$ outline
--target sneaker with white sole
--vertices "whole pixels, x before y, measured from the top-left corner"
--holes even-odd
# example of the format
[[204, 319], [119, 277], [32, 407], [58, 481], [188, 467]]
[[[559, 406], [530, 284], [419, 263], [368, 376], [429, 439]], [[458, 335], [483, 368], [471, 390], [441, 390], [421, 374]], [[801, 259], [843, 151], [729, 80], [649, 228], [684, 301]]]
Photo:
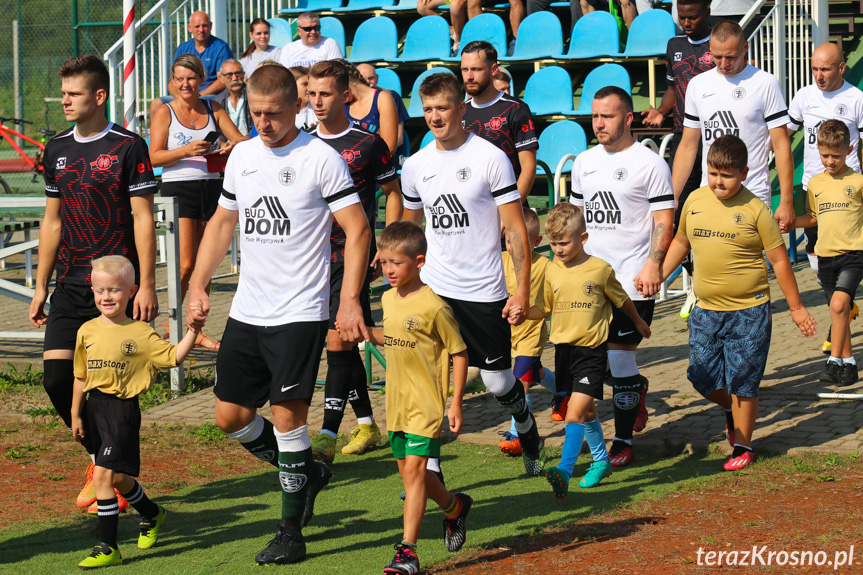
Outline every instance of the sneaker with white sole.
[[587, 472], [579, 482], [579, 486], [583, 488], [591, 488], [599, 485], [601, 481], [612, 474], [612, 466], [608, 460], [607, 460], [593, 462]]
[[753, 463], [755, 459], [754, 451], [746, 450], [743, 453], [737, 456], [732, 455], [725, 463], [722, 468], [726, 471], [735, 471], [744, 469]]
[[609, 459], [611, 466], [617, 468], [626, 466], [632, 463], [634, 459], [632, 446], [621, 440], [614, 440], [611, 448], [609, 451]]
[[469, 495], [462, 493], [457, 493], [453, 495], [461, 502], [461, 509], [458, 515], [452, 519], [444, 518], [443, 523], [446, 547], [449, 552], [457, 552], [462, 548], [466, 541], [466, 519], [472, 507], [473, 500]]

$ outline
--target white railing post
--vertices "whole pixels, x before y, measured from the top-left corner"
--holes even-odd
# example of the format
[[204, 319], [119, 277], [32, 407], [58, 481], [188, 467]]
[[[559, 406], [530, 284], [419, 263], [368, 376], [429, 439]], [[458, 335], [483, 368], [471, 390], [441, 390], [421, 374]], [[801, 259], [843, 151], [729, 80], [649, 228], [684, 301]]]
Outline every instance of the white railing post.
[[[157, 200], [159, 206], [164, 209], [165, 219], [164, 223], [167, 258], [168, 308], [168, 321], [171, 343], [177, 345], [185, 332], [180, 285], [180, 267], [178, 227], [179, 221], [176, 202], [176, 198], [161, 198]], [[171, 389], [172, 395], [177, 395], [183, 391], [184, 383], [183, 366], [179, 365], [178, 367], [171, 369]]]
[[161, 23], [159, 29], [159, 74], [158, 79], [159, 90], [158, 94], [154, 93], [154, 97], [159, 94], [167, 94], [167, 85], [171, 63], [173, 48], [170, 41], [170, 14], [167, 3], [160, 8], [160, 15]]
[[109, 121], [116, 123], [117, 119], [117, 105], [118, 97], [117, 92], [118, 86], [116, 80], [116, 70], [117, 66], [116, 61], [116, 54], [112, 54], [108, 59], [109, 85], [111, 90], [111, 94], [109, 98]]
[[785, 0], [777, 0], [773, 20], [773, 60], [775, 67], [773, 73], [775, 77], [779, 79], [783, 95], [787, 102], [788, 98], [788, 83], [786, 53], [786, 39]]
[[129, 130], [135, 132], [138, 124], [136, 110], [137, 90], [136, 73], [136, 48], [135, 25], [135, 0], [123, 0], [123, 34], [124, 38], [123, 49], [123, 107], [124, 127]]
[[212, 35], [225, 39], [226, 42], [230, 42], [227, 21], [227, 9], [226, 0], [210, 0], [210, 6], [209, 15], [213, 26]]

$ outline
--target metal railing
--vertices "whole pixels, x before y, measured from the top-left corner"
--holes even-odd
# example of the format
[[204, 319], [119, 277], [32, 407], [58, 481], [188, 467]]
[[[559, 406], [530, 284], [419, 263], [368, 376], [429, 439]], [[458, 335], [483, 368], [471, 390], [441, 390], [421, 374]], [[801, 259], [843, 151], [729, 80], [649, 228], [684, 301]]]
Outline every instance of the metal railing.
[[[143, 127], [148, 125], [149, 103], [154, 98], [168, 94], [168, 84], [171, 66], [176, 47], [190, 38], [187, 26], [191, 14], [199, 10], [207, 12], [214, 23], [222, 21], [214, 10], [225, 9], [225, 30], [214, 29], [214, 35], [226, 41], [238, 59], [249, 43], [248, 24], [256, 17], [270, 18], [278, 16], [283, 0], [236, 0], [224, 2], [214, 2], [210, 0], [185, 0], [172, 12], [169, 7], [171, 0], [160, 0], [136, 22], [134, 27], [137, 37], [144, 37], [137, 42], [135, 72], [137, 80], [137, 87], [135, 116], [142, 119], [138, 126]], [[111, 86], [109, 109], [109, 119], [122, 126], [123, 70], [123, 38], [121, 37], [102, 55], [108, 64]]]

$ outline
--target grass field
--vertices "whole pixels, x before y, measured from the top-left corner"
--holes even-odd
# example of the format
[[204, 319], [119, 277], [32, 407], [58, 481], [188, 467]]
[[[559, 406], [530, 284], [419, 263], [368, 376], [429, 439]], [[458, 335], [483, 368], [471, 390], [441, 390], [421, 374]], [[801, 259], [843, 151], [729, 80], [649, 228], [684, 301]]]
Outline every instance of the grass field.
[[[476, 502], [468, 521], [468, 540], [465, 549], [506, 547], [520, 537], [534, 535], [622, 506], [657, 497], [716, 474], [722, 456], [710, 454], [660, 459], [641, 458], [638, 466], [618, 472], [591, 492], [578, 489], [564, 502], [553, 499], [545, 479], [525, 477], [520, 459], [503, 458], [494, 446], [480, 446], [455, 442], [443, 447], [443, 467], [450, 489], [471, 493]], [[120, 517], [120, 546], [124, 559], [123, 574], [185, 574], [244, 573], [252, 569], [254, 556], [274, 534], [281, 502], [274, 470], [267, 470], [179, 491], [156, 499], [170, 510], [159, 545], [144, 552], [135, 547], [137, 533], [135, 515]], [[305, 531], [308, 555], [305, 562], [288, 568], [291, 574], [359, 574], [378, 573], [392, 557], [392, 546], [401, 536], [401, 483], [388, 449], [382, 449], [357, 458], [337, 460], [334, 478], [318, 499], [315, 517]], [[76, 567], [96, 542], [96, 520], [71, 510], [64, 520], [22, 522], [0, 531], [0, 573], [34, 574], [79, 572]], [[452, 558], [443, 545], [440, 509], [429, 509], [418, 545], [423, 568]], [[577, 477], [585, 471], [590, 457], [583, 455], [575, 470]]]

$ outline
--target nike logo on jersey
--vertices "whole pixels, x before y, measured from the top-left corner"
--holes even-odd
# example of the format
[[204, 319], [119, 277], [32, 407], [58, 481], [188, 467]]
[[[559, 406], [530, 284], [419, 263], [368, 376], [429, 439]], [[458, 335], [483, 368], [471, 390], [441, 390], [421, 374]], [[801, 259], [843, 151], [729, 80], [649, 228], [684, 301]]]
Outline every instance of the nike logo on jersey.
[[560, 288], [559, 287], [554, 289], [553, 288], [553, 293], [555, 293], [556, 294], [559, 290]]
[[407, 447], [411, 447], [411, 448], [423, 446], [424, 444], [420, 442], [418, 442], [416, 443], [408, 441], [410, 442], [407, 442]]
[[691, 215], [695, 215], [701, 213], [703, 212], [701, 211], [697, 211], [699, 212], [693, 211], [691, 211]]
[[818, 104], [807, 104], [806, 107], [808, 109], [812, 109], [820, 107], [820, 105]]
[[630, 334], [635, 333], [635, 330], [633, 330], [625, 332], [619, 330], [617, 335], [619, 336], [617, 337], [623, 337]]
[[702, 95], [702, 99], [705, 99], [714, 95], [715, 95], [715, 93], [712, 93], [708, 94], [704, 94]]
[[423, 182], [426, 182], [435, 177], [436, 177], [437, 174], [430, 176], [424, 176], [423, 178]]
[[814, 194], [814, 195], [816, 198], [823, 194], [823, 192], [819, 193]]
[[485, 359], [485, 363], [488, 365], [490, 365], [501, 359], [502, 359], [503, 356], [499, 356], [499, 357], [492, 359], [487, 358]]
[[583, 172], [583, 176], [585, 177], [591, 174], [596, 172], [598, 170], [590, 170], [592, 171], [587, 171]]
[[292, 384], [294, 385], [286, 386], [282, 386], [281, 388], [281, 392], [285, 392], [289, 390], [298, 386], [300, 384]]
[[242, 172], [242, 176], [247, 176], [252, 174], [258, 171], [259, 170], [254, 170], [248, 171], [250, 170], [245, 170]]

